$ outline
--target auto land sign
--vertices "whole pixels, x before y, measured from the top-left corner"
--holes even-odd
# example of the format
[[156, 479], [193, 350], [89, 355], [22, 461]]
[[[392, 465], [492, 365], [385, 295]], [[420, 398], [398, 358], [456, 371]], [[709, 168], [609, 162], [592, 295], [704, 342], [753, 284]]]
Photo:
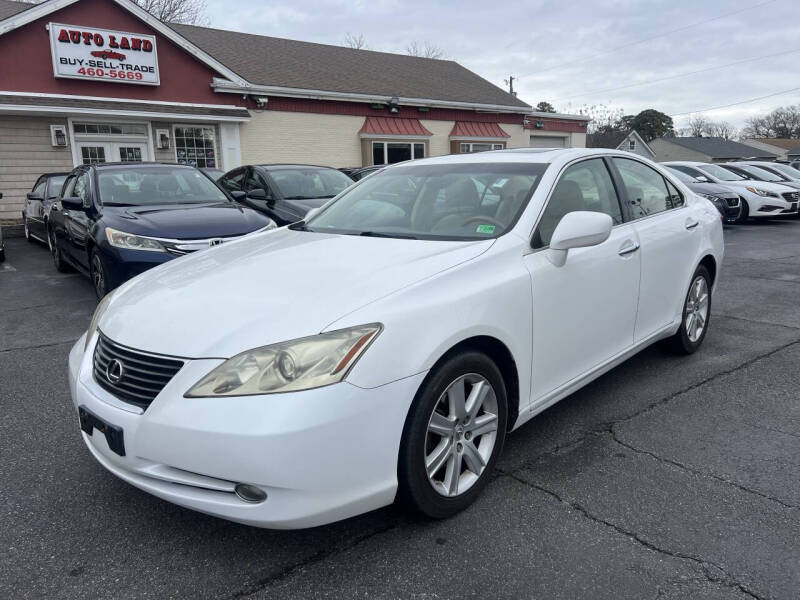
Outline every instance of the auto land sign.
[[49, 23], [52, 60], [55, 77], [109, 81], [114, 82], [149, 85], [160, 85], [155, 36], [148, 35], [54, 23]]

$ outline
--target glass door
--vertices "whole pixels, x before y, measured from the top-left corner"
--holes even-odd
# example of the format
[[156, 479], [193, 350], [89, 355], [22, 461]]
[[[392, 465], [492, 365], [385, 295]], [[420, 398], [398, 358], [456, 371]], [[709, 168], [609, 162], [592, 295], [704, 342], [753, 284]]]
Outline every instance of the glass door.
[[113, 143], [113, 150], [114, 160], [118, 160], [120, 162], [142, 162], [146, 156], [146, 145], [142, 143], [137, 143], [126, 142], [122, 143]]
[[104, 163], [115, 159], [112, 156], [111, 145], [107, 143], [91, 142], [82, 142], [78, 144], [80, 156], [81, 164]]

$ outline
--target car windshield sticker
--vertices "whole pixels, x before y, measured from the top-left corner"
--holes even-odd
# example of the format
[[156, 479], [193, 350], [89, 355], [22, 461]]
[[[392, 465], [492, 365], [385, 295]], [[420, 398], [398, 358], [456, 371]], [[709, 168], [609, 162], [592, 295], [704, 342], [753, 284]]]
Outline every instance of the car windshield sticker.
[[496, 228], [494, 225], [481, 224], [477, 226], [476, 233], [492, 235]]

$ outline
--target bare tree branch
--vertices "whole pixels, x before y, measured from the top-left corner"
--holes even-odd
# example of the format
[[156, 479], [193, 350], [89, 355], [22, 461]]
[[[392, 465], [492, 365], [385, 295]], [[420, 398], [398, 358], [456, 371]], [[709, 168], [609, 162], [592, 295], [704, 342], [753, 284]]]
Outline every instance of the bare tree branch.
[[345, 36], [343, 43], [344, 46], [354, 49], [366, 49], [367, 46], [365, 38], [363, 34], [354, 35], [348, 32]]
[[205, 14], [206, 8], [206, 4], [205, 0], [133, 0], [139, 6], [163, 22], [170, 23], [178, 23], [200, 25], [208, 24], [208, 20]]
[[445, 53], [441, 48], [426, 40], [423, 44], [421, 44], [415, 40], [406, 46], [406, 53], [409, 55], [419, 57], [435, 59], [441, 59], [445, 58]]

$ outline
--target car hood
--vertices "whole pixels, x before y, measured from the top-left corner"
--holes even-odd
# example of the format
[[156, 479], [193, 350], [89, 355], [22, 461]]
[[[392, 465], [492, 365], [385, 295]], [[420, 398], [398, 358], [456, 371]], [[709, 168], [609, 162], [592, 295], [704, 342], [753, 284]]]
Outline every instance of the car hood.
[[724, 185], [713, 183], [708, 183], [699, 182], [695, 183], [685, 183], [693, 192], [701, 194], [709, 194], [726, 196], [731, 194], [738, 195], [736, 191]]
[[103, 208], [102, 218], [104, 225], [133, 234], [172, 239], [203, 239], [213, 237], [239, 236], [256, 230], [266, 226], [269, 222], [268, 218], [254, 210], [232, 202], [215, 203], [156, 205], [151, 206], [119, 207], [107, 206]]
[[329, 196], [324, 198], [315, 198], [296, 200], [283, 200], [285, 202], [301, 215], [305, 215], [310, 209], [321, 207], [331, 199]]
[[736, 189], [751, 187], [765, 190], [775, 192], [779, 194], [796, 191], [792, 188], [778, 183], [749, 180], [738, 181], [724, 182], [724, 185]]
[[398, 290], [479, 256], [493, 244], [493, 240], [462, 242], [375, 238], [296, 231], [283, 229], [254, 235], [166, 263], [135, 278], [117, 291], [98, 326], [108, 337], [121, 344], [150, 352], [190, 358], [228, 358], [246, 350], [281, 341], [317, 334], [348, 313]]

